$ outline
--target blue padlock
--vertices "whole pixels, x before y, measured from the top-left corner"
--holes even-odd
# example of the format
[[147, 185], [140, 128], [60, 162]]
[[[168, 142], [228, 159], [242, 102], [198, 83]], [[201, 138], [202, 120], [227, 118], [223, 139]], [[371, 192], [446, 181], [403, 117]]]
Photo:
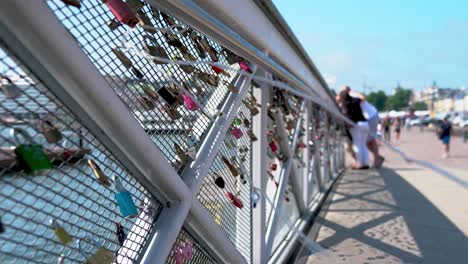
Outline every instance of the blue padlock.
[[116, 196], [115, 196], [122, 215], [124, 217], [132, 218], [133, 217], [137, 216], [138, 213], [137, 208], [134, 202], [130, 193], [126, 190], [124, 188], [118, 176], [114, 175], [113, 179], [114, 181], [114, 185], [117, 191]]

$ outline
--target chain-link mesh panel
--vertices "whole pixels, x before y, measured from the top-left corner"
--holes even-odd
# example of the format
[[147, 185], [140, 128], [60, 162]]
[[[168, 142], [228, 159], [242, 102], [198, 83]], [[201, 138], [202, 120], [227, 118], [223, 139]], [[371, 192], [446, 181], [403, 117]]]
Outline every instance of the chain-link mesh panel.
[[[206, 264], [217, 263], [201, 245], [196, 240], [193, 236], [192, 236], [183, 228], [179, 234], [175, 243], [174, 243], [172, 252], [170, 256], [166, 259], [166, 264], [174, 264], [178, 263], [176, 258], [182, 259], [183, 263], [188, 264]], [[187, 254], [190, 250], [192, 254]]]
[[[154, 227], [155, 220], [159, 215], [161, 206], [142, 184], [131, 175], [101, 143], [41, 82], [41, 81], [15, 59], [4, 44], [0, 41], [0, 75], [2, 79], [0, 98], [0, 237], [0, 263], [56, 263], [61, 259], [66, 263], [83, 263], [102, 246], [121, 263], [136, 263], [144, 249]], [[121, 184], [112, 180], [112, 176], [117, 176]]]
[[[199, 64], [195, 66], [183, 66], [163, 64], [139, 56], [135, 51], [167, 54], [167, 58], [171, 59], [191, 61], [212, 61], [218, 58], [217, 63], [240, 69], [236, 62], [230, 66], [225, 57], [226, 51], [219, 45], [208, 38], [186, 26], [174, 27], [174, 31], [169, 32], [155, 28], [166, 28], [174, 24], [181, 24], [177, 20], [145, 3], [133, 0], [127, 2], [142, 24], [153, 28], [144, 28], [138, 25], [133, 29], [118, 22], [107, 6], [101, 0], [82, 1], [80, 9], [66, 5], [60, 1], [56, 0], [47, 2], [54, 13], [75, 38], [83, 50], [109, 84], [120, 97], [157, 146], [180, 173], [190, 160], [183, 154], [191, 147], [198, 148], [216, 115], [220, 106], [228, 95], [228, 87], [236, 75], [231, 71], [218, 72], [221, 70], [205, 64]], [[200, 110], [189, 111], [181, 88], [185, 88], [199, 104]], [[121, 48], [123, 36], [125, 36], [128, 50]], [[207, 43], [204, 50], [200, 50], [200, 42]], [[182, 28], [190, 29], [180, 34], [171, 34], [180, 32]], [[166, 55], [156, 55], [161, 58]]]
[[228, 131], [224, 140], [198, 195], [198, 199], [207, 210], [226, 235], [236, 246], [247, 262], [251, 263], [252, 247], [252, 225], [251, 221], [252, 217], [251, 190], [251, 178], [252, 154], [251, 150], [252, 140], [256, 140], [256, 136], [252, 131], [252, 111], [251, 113], [252, 104], [255, 100], [252, 94], [252, 87], [250, 87], [244, 98]]

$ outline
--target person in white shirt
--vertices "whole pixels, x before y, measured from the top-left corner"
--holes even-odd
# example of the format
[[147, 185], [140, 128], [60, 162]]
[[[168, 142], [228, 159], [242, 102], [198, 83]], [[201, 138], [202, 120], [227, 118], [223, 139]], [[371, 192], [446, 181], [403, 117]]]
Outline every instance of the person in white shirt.
[[350, 96], [360, 98], [361, 100], [361, 108], [364, 116], [367, 120], [369, 125], [369, 133], [367, 139], [367, 146], [369, 150], [373, 155], [374, 159], [374, 167], [379, 168], [381, 167], [384, 161], [384, 157], [379, 154], [379, 148], [377, 140], [378, 135], [377, 134], [377, 128], [380, 122], [378, 112], [376, 108], [366, 100], [365, 96], [355, 91], [351, 91], [350, 87], [346, 86], [344, 89], [349, 91]]

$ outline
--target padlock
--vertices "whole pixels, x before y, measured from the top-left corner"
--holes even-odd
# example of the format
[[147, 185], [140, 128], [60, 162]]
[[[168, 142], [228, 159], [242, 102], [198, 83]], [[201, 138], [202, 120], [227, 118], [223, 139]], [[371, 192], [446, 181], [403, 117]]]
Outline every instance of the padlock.
[[242, 121], [245, 127], [250, 127], [250, 122], [245, 116], [242, 112], [240, 112], [240, 116], [242, 119]]
[[114, 18], [114, 19], [109, 20], [107, 23], [107, 24], [109, 28], [109, 29], [114, 30], [121, 26], [121, 24], [118, 20]]
[[138, 19], [127, 4], [121, 0], [102, 0], [109, 8], [117, 20], [133, 28], [134, 27], [138, 24]]
[[240, 60], [238, 63], [241, 69], [246, 72], [251, 73], [252, 73], [252, 72], [248, 65], [244, 60]]
[[225, 187], [225, 182], [223, 178], [216, 173], [214, 173], [213, 178], [214, 178], [214, 182], [219, 188], [224, 189]]
[[186, 242], [182, 245], [177, 245], [174, 252], [174, 259], [176, 260], [176, 264], [183, 264], [185, 260], [189, 260], [192, 258], [193, 252], [192, 245], [187, 242]]
[[268, 144], [272, 152], [275, 153], [277, 152], [278, 148], [276, 144], [273, 140], [270, 140], [270, 142]]
[[252, 191], [251, 196], [251, 201], [253, 208], [256, 208], [258, 202], [260, 201], [261, 197], [261, 192], [258, 188], [254, 188]]
[[82, 247], [81, 242], [85, 240], [89, 243], [97, 247], [97, 250], [91, 256], [87, 257], [86, 264], [111, 264], [115, 261], [115, 257], [114, 253], [105, 247], [98, 244], [97, 241], [91, 238], [86, 238], [88, 239], [78, 239], [77, 242], [78, 246], [78, 250], [83, 256], [87, 256], [88, 254], [84, 252]]
[[[33, 140], [25, 130], [18, 128], [12, 128], [10, 132], [18, 145], [14, 150], [16, 157], [18, 166], [22, 169], [27, 173], [31, 173], [37, 171], [51, 169], [52, 165], [49, 158], [45, 152], [42, 146], [38, 144], [33, 144]], [[19, 134], [29, 143], [24, 144], [20, 144]]]
[[[10, 78], [5, 76], [1, 76], [1, 82], [2, 80], [0, 87], [2, 90], [4, 94], [7, 99], [14, 99], [18, 97], [22, 94], [20, 89], [14, 84]], [[2, 81], [4, 80], [8, 82], [6, 84]]]
[[226, 86], [229, 91], [233, 93], [238, 93], [239, 90], [235, 85], [237, 78], [234, 78], [234, 79], [230, 81], [232, 82], [223, 81], [223, 82]]
[[234, 118], [232, 122], [233, 125], [237, 127], [239, 127], [242, 123], [242, 121], [238, 118]]
[[212, 70], [217, 74], [219, 75], [220, 74], [224, 72], [225, 71], [221, 68], [217, 66], [213, 65], [211, 65]]
[[153, 34], [157, 34], [157, 30], [155, 29], [153, 24], [150, 19], [144, 12], [140, 10], [136, 13], [136, 17], [138, 18], [140, 24], [146, 32]]
[[165, 13], [161, 11], [160, 10], [160, 14], [163, 19], [167, 25], [168, 26], [172, 26], [176, 25], [176, 23], [174, 19], [172, 17]]
[[209, 55], [212, 62], [217, 62], [219, 59], [217, 55], [216, 50], [209, 44], [208, 40], [204, 37], [200, 37], [200, 43], [203, 48]]
[[131, 11], [134, 13], [140, 12], [143, 8], [144, 6], [143, 2], [140, 1], [142, 0], [127, 0], [126, 2]]
[[195, 56], [193, 55], [188, 51], [183, 51], [181, 52], [183, 56], [186, 61], [195, 61], [197, 60]]
[[232, 175], [235, 177], [239, 176], [239, 173], [237, 169], [233, 166], [225, 156], [222, 156], [221, 159], [225, 164], [228, 168]]
[[123, 217], [130, 218], [136, 217], [138, 213], [137, 208], [135, 204], [129, 191], [126, 190], [123, 186], [118, 176], [114, 174], [113, 178], [115, 187], [117, 192], [115, 196], [122, 215]]
[[233, 135], [236, 139], [240, 139], [243, 135], [243, 133], [241, 129], [239, 128], [232, 128], [231, 131], [231, 135]]
[[131, 69], [133, 65], [132, 61], [120, 50], [116, 48], [111, 48], [111, 50], [119, 60], [127, 69]]
[[[146, 35], [143, 38], [143, 43], [145, 51], [148, 52], [149, 55], [169, 60], [169, 56], [165, 50], [162, 46], [157, 45], [157, 41], [154, 37]], [[157, 59], [152, 59], [151, 61], [156, 64], [164, 64], [167, 62], [163, 62]]]
[[189, 160], [189, 158], [187, 154], [185, 152], [178, 144], [174, 142], [173, 145], [175, 149], [177, 155], [179, 159], [182, 164], [186, 164]]
[[71, 235], [61, 226], [59, 225], [55, 219], [50, 219], [49, 222], [52, 229], [53, 227], [54, 231], [54, 232], [58, 239], [64, 244], [68, 244], [73, 241], [73, 239]]
[[44, 121], [40, 120], [39, 123], [39, 127], [42, 132], [48, 143], [55, 143], [61, 140], [63, 137], [61, 133], [56, 126], [53, 125], [50, 121], [46, 120]]
[[234, 206], [240, 209], [244, 208], [243, 207], [243, 204], [241, 200], [236, 196], [230, 192], [226, 192], [225, 195], [231, 202]]
[[110, 187], [111, 185], [109, 178], [106, 176], [100, 168], [93, 160], [89, 159], [88, 160], [88, 164], [91, 168], [97, 180], [103, 185], [107, 187]]
[[124, 229], [120, 222], [115, 222], [116, 226], [116, 235], [118, 239], [120, 247], [121, 245], [122, 247], [125, 241], [126, 237], [126, 235]]
[[4, 233], [5, 231], [5, 229], [0, 215], [0, 234]]
[[273, 163], [270, 165], [270, 169], [273, 171], [276, 171], [277, 170], [277, 166], [279, 166], [275, 163]]
[[188, 136], [187, 134], [187, 155], [193, 160], [197, 159], [196, 158], [197, 153], [196, 146], [196, 142], [193, 134], [191, 132]]
[[252, 129], [248, 129], [247, 132], [247, 134], [251, 141], [257, 141], [258, 139], [253, 132]]
[[225, 57], [228, 63], [231, 65], [239, 62], [239, 57], [232, 52], [224, 48], [223, 51], [225, 53]]
[[[189, 74], [193, 73], [196, 69], [195, 67], [191, 65], [187, 65], [177, 64], [185, 73]], [[176, 55], [172, 58], [174, 58], [174, 60], [179, 61], [184, 61], [179, 57], [181, 56]]]
[[240, 176], [241, 182], [243, 185], [247, 184], [247, 182], [245, 178], [244, 174], [241, 174]]
[[174, 47], [178, 49], [187, 50], [187, 49], [182, 43], [178, 37], [174, 34], [169, 32], [162, 33], [165, 38], [168, 44], [169, 45]]
[[219, 78], [216, 76], [203, 72], [199, 71], [201, 72], [197, 72], [196, 75], [200, 80], [208, 84], [209, 85], [214, 86], [218, 86], [219, 82]]
[[154, 102], [148, 97], [146, 96], [142, 96], [140, 100], [141, 104], [143, 107], [145, 111], [149, 111], [153, 110], [156, 106]]
[[197, 33], [190, 29], [189, 32], [189, 36], [193, 43], [200, 58], [205, 58], [206, 56], [205, 50], [204, 49], [200, 42], [200, 38]]
[[131, 67], [130, 69], [133, 74], [139, 79], [143, 79], [144, 77], [144, 75], [135, 67]]
[[248, 108], [251, 113], [251, 115], [255, 116], [256, 115], [259, 113], [259, 110], [253, 105], [247, 101], [245, 100], [243, 100], [244, 105]]
[[173, 120], [176, 120], [181, 118], [182, 116], [177, 110], [177, 109], [172, 108], [166, 105], [164, 105], [163, 108], [168, 116]]
[[184, 103], [187, 109], [191, 111], [195, 111], [200, 109], [197, 103], [187, 94], [183, 93], [182, 95], [183, 97]]
[[81, 8], [81, 4], [80, 0], [62, 0], [63, 3], [67, 5], [73, 6], [77, 8]]
[[184, 98], [181, 91], [178, 87], [178, 86], [173, 83], [171, 83], [167, 85], [167, 89], [173, 94], [176, 99], [178, 103], [178, 105], [183, 105], [184, 103]]
[[141, 84], [141, 87], [143, 91], [151, 100], [156, 101], [157, 101], [159, 97], [157, 93], [151, 89], [148, 85], [145, 84]]

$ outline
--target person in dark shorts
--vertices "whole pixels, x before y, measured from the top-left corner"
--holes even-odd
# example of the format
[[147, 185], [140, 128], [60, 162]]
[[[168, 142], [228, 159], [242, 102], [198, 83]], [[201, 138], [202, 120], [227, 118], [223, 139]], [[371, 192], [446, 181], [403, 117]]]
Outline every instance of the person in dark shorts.
[[397, 117], [395, 118], [394, 129], [396, 142], [398, 142], [400, 138], [401, 130], [401, 122], [399, 118]]
[[447, 158], [449, 155], [451, 132], [452, 127], [450, 121], [449, 123], [448, 117], [445, 117], [441, 123], [437, 131], [439, 136], [439, 138], [442, 142], [443, 146], [443, 153], [442, 158]]
[[389, 116], [387, 115], [382, 122], [382, 127], [384, 131], [384, 138], [385, 140], [390, 142], [391, 140], [391, 121]]

